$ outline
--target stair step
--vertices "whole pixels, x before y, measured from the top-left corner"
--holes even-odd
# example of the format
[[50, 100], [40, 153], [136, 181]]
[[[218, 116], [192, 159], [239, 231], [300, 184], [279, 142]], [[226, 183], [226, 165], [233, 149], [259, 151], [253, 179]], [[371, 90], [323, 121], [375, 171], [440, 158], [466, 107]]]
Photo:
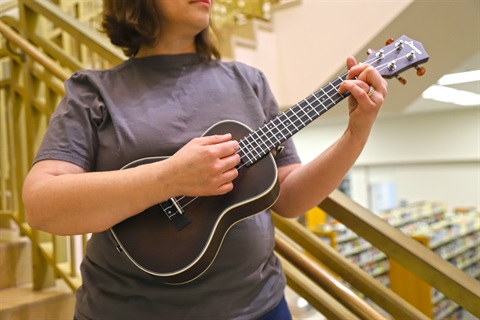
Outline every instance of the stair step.
[[62, 287], [60, 281], [58, 287], [45, 289], [38, 291], [34, 291], [32, 285], [30, 284], [0, 290], [0, 319], [5, 320], [15, 320], [19, 319], [24, 320], [37, 319], [60, 320], [73, 320], [75, 301], [75, 297], [71, 290], [65, 286]]
[[9, 240], [11, 239], [0, 238], [0, 289], [12, 287], [32, 282], [31, 248], [31, 244], [29, 239], [25, 237], [20, 237]]

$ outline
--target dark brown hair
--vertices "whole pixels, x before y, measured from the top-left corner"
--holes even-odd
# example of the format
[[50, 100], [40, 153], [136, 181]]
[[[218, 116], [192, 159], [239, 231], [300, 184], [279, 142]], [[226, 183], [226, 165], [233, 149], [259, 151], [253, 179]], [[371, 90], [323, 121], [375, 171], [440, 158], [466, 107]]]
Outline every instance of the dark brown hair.
[[[113, 44], [121, 48], [126, 56], [130, 57], [135, 55], [142, 45], [153, 46], [156, 44], [158, 35], [160, 31], [160, 23], [158, 10], [154, 0], [104, 0], [102, 19], [102, 31], [105, 32]], [[211, 33], [215, 31], [210, 22], [210, 27], [205, 29], [195, 36], [195, 40], [196, 52], [210, 59], [214, 57], [219, 60], [221, 56], [219, 51], [213, 42]]]

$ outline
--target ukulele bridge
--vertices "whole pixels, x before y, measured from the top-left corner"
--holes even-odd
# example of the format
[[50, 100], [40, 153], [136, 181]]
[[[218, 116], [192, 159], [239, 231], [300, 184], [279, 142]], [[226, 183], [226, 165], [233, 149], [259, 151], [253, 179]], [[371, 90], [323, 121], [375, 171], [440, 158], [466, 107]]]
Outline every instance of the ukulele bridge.
[[163, 212], [170, 221], [174, 225], [177, 230], [180, 230], [187, 226], [190, 222], [185, 213], [175, 198], [170, 199], [165, 201], [159, 204]]

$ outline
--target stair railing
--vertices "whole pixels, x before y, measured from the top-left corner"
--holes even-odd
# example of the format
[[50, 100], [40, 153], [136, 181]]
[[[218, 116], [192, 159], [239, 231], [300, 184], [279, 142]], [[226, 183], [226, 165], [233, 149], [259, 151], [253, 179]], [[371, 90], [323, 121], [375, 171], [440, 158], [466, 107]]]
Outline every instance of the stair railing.
[[[383, 252], [390, 258], [433, 287], [480, 319], [480, 282], [456, 267], [417, 241], [406, 235], [367, 209], [363, 207], [339, 191], [335, 191], [323, 202], [318, 207], [342, 223]], [[342, 271], [341, 276], [346, 278], [350, 275]]]
[[274, 214], [274, 221], [277, 228], [284, 233], [298, 246], [303, 249], [303, 253], [307, 253], [319, 261], [335, 274], [342, 278], [353, 287], [362, 293], [387, 312], [398, 319], [429, 319], [403, 299], [397, 295], [360, 268], [349, 261], [342, 255], [297, 221], [290, 219], [284, 219]]
[[[118, 63], [124, 59], [124, 55], [119, 48], [113, 46], [108, 39], [93, 28], [68, 14], [57, 5], [51, 1], [45, 0], [19, 0], [20, 22], [23, 36], [35, 45], [43, 50], [63, 67], [67, 68], [70, 72], [88, 68], [94, 69], [107, 68]], [[54, 27], [45, 31], [49, 24], [45, 25], [45, 21], [51, 22]], [[45, 33], [51, 33], [52, 37], [46, 37]]]
[[275, 237], [276, 246], [275, 251], [280, 258], [287, 278], [287, 283], [290, 287], [304, 298], [316, 309], [329, 319], [352, 319], [385, 320], [387, 318], [362, 299], [340, 281], [337, 276], [329, 272], [317, 261], [312, 258], [309, 253], [303, 250], [282, 232], [277, 230]]
[[[52, 235], [36, 230], [31, 229], [26, 222], [21, 195], [22, 183], [30, 167], [33, 155], [38, 146], [43, 135], [50, 116], [59, 100], [64, 96], [63, 82], [67, 79], [68, 75], [59, 65], [39, 51], [4, 22], [0, 20], [0, 32], [6, 39], [4, 54], [11, 60], [7, 67], [2, 63], [2, 69], [9, 74], [9, 79], [2, 79], [2, 103], [0, 128], [2, 133], [6, 133], [2, 141], [1, 174], [2, 213], [9, 214], [19, 227], [22, 234], [29, 236], [32, 241], [33, 255], [33, 287], [37, 289], [53, 286], [57, 277], [61, 277], [75, 291], [81, 281], [78, 271], [79, 257], [83, 256], [83, 251], [86, 241], [86, 236], [66, 237]], [[10, 191], [13, 195], [11, 200], [5, 197]]]

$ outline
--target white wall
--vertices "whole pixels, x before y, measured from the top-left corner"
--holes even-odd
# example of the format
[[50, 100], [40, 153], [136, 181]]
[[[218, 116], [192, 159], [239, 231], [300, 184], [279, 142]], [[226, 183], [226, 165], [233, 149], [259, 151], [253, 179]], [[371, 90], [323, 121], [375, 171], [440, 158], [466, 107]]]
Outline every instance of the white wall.
[[[376, 34], [380, 30], [406, 8], [414, 0], [352, 1], [310, 0], [304, 0], [299, 4], [274, 12], [272, 23], [256, 22], [257, 26], [255, 34], [254, 49], [250, 43], [244, 47], [241, 41], [232, 49], [235, 60], [241, 61], [258, 68], [264, 72], [269, 80], [271, 87], [281, 106], [293, 106], [299, 99], [308, 95], [330, 81], [330, 77], [345, 65], [346, 57], [355, 53], [373, 38]], [[361, 10], [361, 23], [358, 14]]]
[[[396, 202], [404, 200], [411, 202], [426, 200], [445, 200], [450, 207], [480, 205], [480, 107], [468, 109], [460, 109], [456, 111], [409, 115], [395, 118], [378, 119], [373, 129], [368, 143], [350, 174], [352, 198], [365, 206], [372, 208], [370, 188], [373, 184], [385, 184], [392, 183], [396, 186]], [[297, 134], [294, 138], [303, 161], [309, 161], [319, 152], [324, 149], [342, 134], [347, 123], [335, 124], [322, 123], [321, 117], [313, 124]]]
[[299, 99], [309, 94], [330, 81], [330, 77], [345, 65], [344, 61], [347, 56], [354, 54], [363, 48], [366, 43], [371, 43], [371, 39], [400, 13], [411, 4], [413, 0], [352, 1], [312, 0], [302, 0], [300, 5], [275, 12], [274, 17], [274, 26], [275, 32], [278, 36], [277, 43], [278, 65], [281, 82], [276, 93], [283, 106], [290, 106], [296, 103]]

